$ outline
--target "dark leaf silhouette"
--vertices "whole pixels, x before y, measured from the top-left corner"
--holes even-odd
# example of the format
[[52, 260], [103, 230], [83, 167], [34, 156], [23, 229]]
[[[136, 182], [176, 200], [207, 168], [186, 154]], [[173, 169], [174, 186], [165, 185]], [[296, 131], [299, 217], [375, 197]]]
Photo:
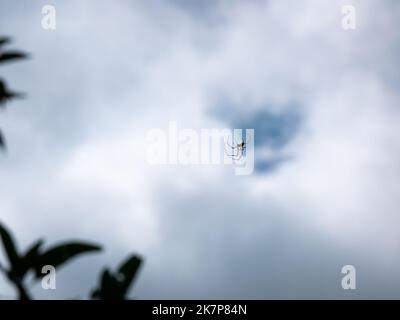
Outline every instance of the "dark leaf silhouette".
[[0, 237], [7, 257], [9, 261], [9, 268], [7, 269], [0, 264], [0, 271], [4, 273], [17, 290], [19, 299], [27, 300], [30, 299], [29, 293], [24, 284], [24, 279], [29, 271], [34, 271], [37, 279], [41, 276], [42, 267], [46, 265], [50, 265], [54, 267], [58, 267], [81, 254], [102, 250], [99, 246], [92, 244], [77, 242], [70, 242], [55, 246], [46, 251], [40, 250], [43, 244], [43, 240], [38, 240], [27, 249], [25, 254], [19, 255], [16, 248], [13, 238], [9, 231], [0, 223]]
[[34, 243], [27, 251], [23, 258], [23, 259], [27, 261], [31, 261], [33, 259], [37, 259], [40, 254], [39, 251], [40, 247], [42, 246], [44, 241], [41, 239], [40, 239]]
[[0, 47], [10, 42], [11, 39], [8, 37], [0, 37]]
[[0, 64], [14, 60], [24, 59], [28, 57], [28, 55], [22, 52], [16, 51], [8, 51], [0, 55]]
[[119, 270], [119, 274], [123, 276], [124, 278], [122, 289], [124, 293], [125, 294], [126, 294], [128, 290], [130, 285], [134, 279], [139, 269], [141, 263], [141, 259], [137, 256], [133, 256], [129, 258], [120, 266]]
[[10, 268], [12, 268], [18, 264], [19, 260], [19, 259], [14, 241], [11, 235], [5, 227], [1, 224], [0, 225], [0, 235], [8, 260], [9, 260]]
[[0, 148], [5, 148], [5, 140], [3, 135], [1, 131], [0, 132]]
[[37, 259], [35, 266], [36, 277], [42, 277], [41, 270], [44, 265], [52, 265], [53, 267], [57, 267], [63, 264], [69, 260], [81, 254], [90, 252], [95, 251], [100, 251], [101, 247], [96, 245], [81, 243], [75, 242], [77, 243], [68, 243], [56, 246], [48, 250], [39, 256]]
[[129, 288], [133, 282], [139, 268], [142, 260], [137, 256], [133, 255], [123, 262], [120, 267], [116, 273], [112, 273], [110, 270], [106, 269], [103, 271], [100, 279], [100, 283], [98, 288], [92, 291], [91, 297], [95, 299], [110, 300], [120, 300], [125, 299], [128, 292]]
[[[58, 267], [63, 265], [70, 260], [80, 255], [101, 250], [100, 246], [88, 243], [74, 242], [70, 242], [55, 246], [47, 250], [42, 250], [43, 240], [38, 240], [29, 247], [24, 254], [19, 255], [13, 238], [9, 231], [0, 223], [0, 236], [9, 264], [7, 269], [0, 262], [0, 270], [8, 279], [17, 291], [19, 299], [24, 300], [31, 299], [30, 293], [25, 286], [24, 281], [27, 274], [31, 271], [35, 272], [36, 279], [43, 276], [42, 271], [43, 266], [50, 265], [54, 267]], [[101, 299], [125, 299], [129, 289], [135, 278], [141, 264], [141, 259], [137, 256], [133, 255], [123, 262], [115, 273], [105, 269], [101, 275], [98, 288], [92, 292], [92, 298]], [[0, 64], [10, 62], [28, 57], [28, 55], [19, 51], [4, 51], [2, 47], [10, 42], [10, 38], [6, 37], [0, 37]], [[22, 94], [10, 90], [4, 80], [0, 78], [0, 109], [10, 99], [22, 97]], [[5, 141], [0, 129], [0, 148], [5, 148]]]
[[94, 291], [92, 295], [92, 298], [99, 299], [111, 299], [114, 297], [115, 299], [119, 299], [119, 295], [118, 284], [115, 279], [110, 273], [109, 269], [105, 269], [102, 273], [100, 283], [100, 288]]
[[39, 249], [40, 251], [40, 248], [43, 244], [43, 240], [38, 240], [27, 250], [26, 254], [22, 257], [21, 256], [20, 262], [17, 269], [15, 270], [14, 271], [16, 276], [22, 277], [26, 276], [25, 275], [29, 270], [31, 268], [37, 264], [40, 254]]
[[[3, 51], [3, 47], [10, 42], [10, 37], [0, 37], [0, 64], [11, 62], [15, 60], [19, 60], [27, 58], [29, 56], [25, 53], [20, 51]], [[14, 92], [8, 88], [4, 80], [0, 79], [0, 108], [5, 106], [7, 101], [16, 98], [20, 98], [24, 96], [20, 93]], [[3, 135], [0, 130], [0, 149], [5, 149], [5, 140]]]
[[8, 100], [16, 98], [22, 98], [23, 96], [23, 94], [15, 92], [12, 91], [8, 89], [6, 84], [3, 79], [2, 81], [0, 78], [0, 106], [8, 101]]

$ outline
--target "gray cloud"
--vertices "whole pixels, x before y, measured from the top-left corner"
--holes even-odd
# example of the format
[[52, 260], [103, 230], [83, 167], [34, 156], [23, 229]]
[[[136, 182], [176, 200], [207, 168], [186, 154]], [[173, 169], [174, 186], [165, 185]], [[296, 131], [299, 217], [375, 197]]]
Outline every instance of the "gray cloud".
[[[83, 258], [60, 271], [57, 292], [46, 292], [35, 286], [36, 296], [45, 298], [80, 297], [92, 287], [102, 266], [115, 264], [129, 252], [139, 252], [147, 259], [132, 296], [145, 298], [395, 298], [400, 288], [398, 223], [399, 195], [398, 84], [397, 80], [399, 35], [395, 26], [400, 14], [400, 5], [390, 1], [354, 1], [358, 16], [358, 30], [345, 32], [340, 26], [342, 1], [316, 1], [232, 1], [207, 2], [200, 6], [195, 2], [105, 2], [53, 1], [57, 11], [57, 31], [47, 32], [40, 28], [40, 9], [44, 2], [1, 1], [1, 30], [15, 37], [15, 46], [32, 52], [32, 60], [5, 68], [4, 75], [14, 87], [28, 92], [28, 100], [13, 103], [1, 117], [1, 125], [8, 139], [9, 152], [0, 156], [0, 218], [15, 231], [22, 247], [39, 236], [54, 241], [73, 237], [96, 240], [107, 245], [104, 255]], [[145, 161], [145, 136], [148, 129], [167, 126], [169, 120], [177, 120], [181, 127], [220, 128], [229, 124], [255, 127], [262, 141], [256, 150], [261, 163], [253, 176], [237, 177], [227, 168], [220, 166], [189, 167], [179, 166], [151, 167]], [[348, 293], [340, 288], [340, 269], [345, 263], [357, 266], [358, 291]], [[229, 117], [219, 116], [215, 97], [228, 97]], [[0, 294], [12, 295], [11, 288], [1, 279]], [[273, 171], [261, 166], [272, 166], [279, 163]], [[268, 140], [277, 148], [269, 151]], [[300, 120], [291, 121], [293, 115], [300, 115]]]

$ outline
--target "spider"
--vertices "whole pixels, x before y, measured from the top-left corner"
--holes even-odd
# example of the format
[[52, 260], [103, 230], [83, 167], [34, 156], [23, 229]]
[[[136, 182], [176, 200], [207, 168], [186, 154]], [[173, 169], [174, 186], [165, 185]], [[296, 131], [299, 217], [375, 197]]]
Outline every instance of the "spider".
[[235, 160], [238, 160], [242, 158], [246, 149], [247, 142], [244, 142], [243, 138], [241, 143], [237, 143], [235, 139], [235, 145], [228, 144], [230, 143], [228, 141], [227, 144], [231, 149], [232, 153], [230, 154], [225, 151], [225, 152], [227, 155], [228, 156]]

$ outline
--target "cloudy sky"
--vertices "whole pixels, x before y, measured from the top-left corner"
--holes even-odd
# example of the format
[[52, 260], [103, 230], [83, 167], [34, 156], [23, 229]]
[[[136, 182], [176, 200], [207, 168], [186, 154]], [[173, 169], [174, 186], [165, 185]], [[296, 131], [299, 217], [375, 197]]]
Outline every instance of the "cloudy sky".
[[[27, 99], [12, 102], [0, 116], [0, 125], [7, 139], [8, 151], [0, 155], [0, 220], [13, 230], [22, 248], [43, 235], [49, 242], [73, 238], [97, 241], [106, 247], [103, 253], [80, 258], [57, 273], [57, 290], [44, 292], [39, 285], [32, 287], [37, 298], [83, 297], [96, 283], [99, 270], [105, 265], [114, 266], [131, 252], [144, 256], [145, 263], [130, 296], [140, 298], [400, 298], [400, 111], [399, 106], [400, 62], [399, 1], [358, 0], [183, 1], [177, 0], [151, 1], [43, 1], [3, 0], [0, 4], [0, 32], [14, 38], [13, 47], [30, 51], [31, 60], [2, 67], [1, 74], [14, 88], [27, 93]], [[146, 133], [153, 128], [167, 128], [170, 120], [177, 120], [180, 128], [254, 128], [256, 169], [251, 176], [235, 176], [230, 165], [174, 165], [152, 166], [146, 160]], [[341, 267], [350, 264], [357, 269], [357, 289], [352, 291], [341, 289]], [[56, 30], [43, 30], [41, 8], [48, 3], [56, 8]], [[356, 9], [356, 30], [345, 30], [342, 26], [342, 6], [351, 4]], [[13, 297], [13, 289], [0, 277], [0, 298]]]

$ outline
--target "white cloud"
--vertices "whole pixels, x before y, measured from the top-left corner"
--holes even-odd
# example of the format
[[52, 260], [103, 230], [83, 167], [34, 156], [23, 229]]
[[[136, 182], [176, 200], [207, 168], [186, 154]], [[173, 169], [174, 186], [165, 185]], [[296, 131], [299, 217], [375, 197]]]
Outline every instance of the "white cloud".
[[[26, 242], [40, 234], [50, 234], [50, 240], [77, 235], [111, 243], [107, 249], [121, 253], [130, 250], [142, 252], [148, 259], [138, 291], [147, 297], [225, 296], [246, 297], [340, 296], [335, 282], [343, 257], [352, 258], [367, 266], [398, 263], [397, 254], [399, 239], [396, 228], [398, 217], [398, 117], [396, 88], [390, 81], [398, 64], [391, 52], [397, 49], [399, 37], [394, 27], [400, 8], [391, 2], [354, 1], [358, 15], [358, 30], [346, 31], [341, 28], [341, 1], [311, 1], [220, 2], [215, 24], [172, 3], [153, 5], [122, 3], [112, 7], [108, 4], [57, 3], [58, 29], [51, 35], [40, 29], [33, 5], [23, 15], [24, 27], [19, 19], [7, 21], [19, 44], [34, 53], [34, 60], [6, 71], [11, 80], [28, 89], [30, 98], [10, 108], [4, 121], [11, 148], [1, 164], [0, 210], [6, 214], [2, 217]], [[305, 119], [300, 132], [286, 148], [294, 158], [273, 173], [238, 178], [223, 167], [150, 167], [145, 160], [145, 138], [147, 129], [167, 126], [169, 120], [177, 120], [183, 127], [206, 128], [225, 126], [224, 119], [209, 116], [219, 95], [228, 97], [234, 103], [231, 110], [235, 117], [254, 112], [267, 105], [278, 110], [289, 101], [297, 100]], [[309, 289], [303, 281], [304, 275], [311, 277], [318, 268], [309, 266], [302, 255], [314, 263], [326, 259]], [[371, 285], [364, 295], [390, 295], [383, 282], [380, 289]], [[249, 265], [232, 266], [233, 261], [249, 261]], [[320, 289], [318, 281], [326, 281], [326, 290]], [[240, 279], [236, 287], [229, 283], [234, 278]], [[296, 282], [305, 294], [292, 286]], [[371, 256], [358, 253], [368, 249]], [[210, 253], [212, 261], [204, 262]], [[250, 276], [243, 267], [253, 271]]]

